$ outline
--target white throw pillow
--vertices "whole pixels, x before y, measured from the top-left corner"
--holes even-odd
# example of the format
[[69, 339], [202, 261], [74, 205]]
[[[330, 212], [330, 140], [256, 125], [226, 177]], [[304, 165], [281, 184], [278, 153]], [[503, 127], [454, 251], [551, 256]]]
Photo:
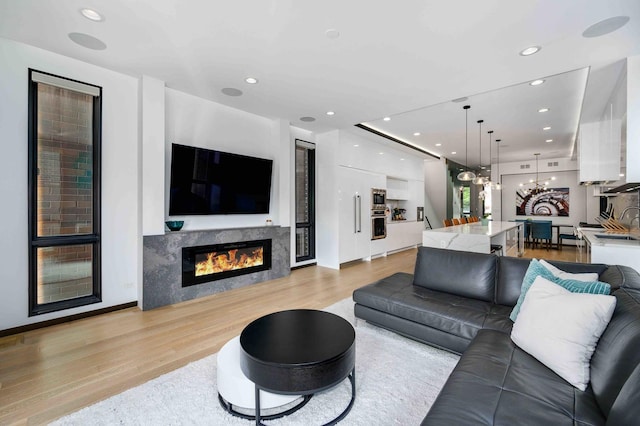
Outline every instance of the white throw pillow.
[[581, 293], [573, 293], [540, 276], [535, 279], [527, 293], [511, 332], [512, 341], [575, 387], [584, 391], [590, 381], [590, 361], [599, 339], [611, 319], [617, 300], [614, 296]]
[[562, 279], [569, 279], [586, 282], [591, 282], [596, 281], [600, 278], [597, 273], [570, 273], [562, 270], [556, 267], [543, 259], [539, 259], [539, 262], [547, 269], [556, 277]]

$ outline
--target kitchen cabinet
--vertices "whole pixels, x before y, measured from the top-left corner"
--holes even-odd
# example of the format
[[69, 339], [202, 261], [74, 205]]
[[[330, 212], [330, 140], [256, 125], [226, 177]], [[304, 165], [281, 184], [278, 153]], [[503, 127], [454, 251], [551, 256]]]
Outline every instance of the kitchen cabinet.
[[389, 222], [387, 226], [386, 251], [391, 252], [422, 244], [422, 233], [424, 229], [424, 222], [412, 221]]
[[368, 259], [371, 255], [371, 188], [384, 188], [386, 176], [345, 167], [338, 167], [339, 247], [339, 263], [360, 259]]

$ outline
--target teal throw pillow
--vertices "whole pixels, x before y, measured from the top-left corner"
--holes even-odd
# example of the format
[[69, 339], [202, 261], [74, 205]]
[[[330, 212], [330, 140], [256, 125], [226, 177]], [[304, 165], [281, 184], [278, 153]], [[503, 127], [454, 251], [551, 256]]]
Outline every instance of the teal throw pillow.
[[523, 279], [520, 296], [510, 315], [510, 319], [515, 322], [516, 319], [527, 292], [537, 277], [541, 276], [546, 279], [553, 282], [555, 278], [552, 272], [545, 267], [536, 259], [532, 259]]
[[574, 293], [584, 293], [610, 295], [611, 288], [609, 284], [599, 281], [587, 282], [569, 279], [564, 279], [558, 278], [542, 264], [536, 259], [532, 259], [524, 277], [519, 298], [510, 315], [510, 319], [515, 322], [527, 292], [535, 280], [537, 276], [541, 276], [546, 279]]

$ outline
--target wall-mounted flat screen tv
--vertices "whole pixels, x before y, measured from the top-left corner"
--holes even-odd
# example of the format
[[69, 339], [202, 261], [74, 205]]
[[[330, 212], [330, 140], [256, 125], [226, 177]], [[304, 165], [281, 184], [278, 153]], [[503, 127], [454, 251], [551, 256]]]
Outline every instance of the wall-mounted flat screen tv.
[[263, 214], [269, 212], [273, 160], [265, 159], [219, 151], [176, 144], [172, 144], [169, 207], [169, 215], [211, 215], [234, 214]]

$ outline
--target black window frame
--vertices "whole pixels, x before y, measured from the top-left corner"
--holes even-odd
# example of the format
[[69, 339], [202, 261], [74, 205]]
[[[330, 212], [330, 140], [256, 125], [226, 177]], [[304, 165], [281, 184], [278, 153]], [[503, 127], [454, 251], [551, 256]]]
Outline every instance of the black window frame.
[[[309, 254], [304, 256], [298, 256], [297, 249], [297, 240], [295, 245], [296, 253], [296, 262], [302, 262], [316, 259], [316, 250], [315, 246], [316, 242], [315, 227], [316, 229], [315, 216], [315, 184], [316, 180], [315, 171], [315, 148], [310, 148], [316, 144], [299, 139], [295, 139], [295, 150], [299, 146], [306, 147], [307, 159], [309, 166], [308, 186], [310, 190], [308, 206], [309, 216], [307, 222], [297, 222], [297, 212], [295, 212], [296, 226], [296, 237], [298, 229], [304, 229], [308, 230], [309, 240]], [[297, 194], [297, 188], [294, 188], [294, 193]], [[295, 200], [295, 205], [297, 210], [297, 200]], [[297, 185], [297, 179], [294, 179], [295, 184]], [[294, 159], [298, 157], [294, 155]], [[297, 168], [297, 163], [294, 167]]]
[[[102, 302], [101, 269], [101, 172], [102, 88], [103, 87], [30, 68], [28, 72], [28, 212], [29, 224], [28, 228], [29, 250], [29, 317]], [[37, 216], [38, 132], [38, 104], [37, 83], [33, 78], [34, 73], [41, 74], [96, 88], [99, 94], [93, 98], [92, 144], [93, 148], [92, 157], [93, 220], [92, 233], [86, 234], [47, 236], [38, 236], [37, 231], [38, 220]], [[75, 298], [45, 303], [38, 303], [37, 272], [37, 249], [46, 247], [73, 246], [71, 245], [92, 244], [92, 294]]]

